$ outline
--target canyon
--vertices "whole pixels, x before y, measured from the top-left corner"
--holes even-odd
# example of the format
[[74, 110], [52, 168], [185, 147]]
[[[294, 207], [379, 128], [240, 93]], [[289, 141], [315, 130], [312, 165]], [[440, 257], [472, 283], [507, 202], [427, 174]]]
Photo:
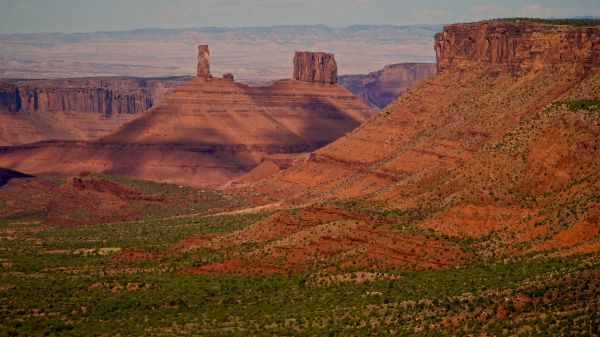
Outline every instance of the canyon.
[[[339, 84], [325, 83], [319, 76], [277, 81], [270, 86], [252, 87], [235, 82], [231, 73], [220, 78], [211, 76], [207, 46], [199, 46], [198, 76], [176, 88], [148, 111], [96, 141], [74, 141], [56, 140], [3, 148], [0, 165], [32, 174], [53, 174], [61, 176], [72, 176], [84, 171], [103, 172], [137, 178], [168, 181], [199, 186], [219, 186], [247, 173], [260, 164], [264, 175], [272, 173], [288, 164], [293, 160], [269, 159], [273, 155], [297, 154], [314, 150], [338, 138], [359, 125], [374, 111]], [[313, 69], [319, 66], [319, 53], [313, 57], [295, 59], [294, 68]], [[334, 63], [329, 66], [330, 74], [338, 72]]]
[[365, 102], [377, 108], [382, 108], [397, 98], [409, 88], [414, 85], [427, 78], [434, 76], [437, 72], [437, 65], [434, 63], [399, 63], [385, 66], [382, 70], [375, 71], [365, 75], [343, 75], [338, 77], [339, 83], [345, 86], [350, 91]]
[[[438, 63], [393, 65], [367, 75], [337, 76], [337, 53], [297, 52], [291, 78], [258, 87], [242, 84], [213, 65], [207, 45], [198, 46], [197, 76], [177, 87], [138, 117], [94, 141], [59, 140], [0, 147], [0, 258], [3, 277], [0, 283], [6, 319], [1, 328], [13, 335], [41, 334], [232, 335], [433, 335], [447, 336], [580, 335], [597, 331], [600, 300], [600, 63], [598, 57], [599, 20], [500, 19], [444, 26], [431, 45]], [[344, 88], [340, 82], [369, 99], [370, 107]], [[402, 95], [387, 103], [396, 93], [389, 84], [402, 88]]]

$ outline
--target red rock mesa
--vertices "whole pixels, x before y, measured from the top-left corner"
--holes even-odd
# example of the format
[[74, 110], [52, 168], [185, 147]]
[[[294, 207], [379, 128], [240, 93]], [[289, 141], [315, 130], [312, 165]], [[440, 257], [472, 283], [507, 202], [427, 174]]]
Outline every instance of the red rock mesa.
[[328, 60], [312, 81], [280, 80], [267, 87], [250, 87], [233, 81], [233, 76], [227, 75], [222, 78], [210, 77], [207, 46], [199, 46], [198, 76], [174, 90], [166, 98], [138, 118], [124, 125], [116, 131], [96, 142], [78, 143], [59, 141], [3, 149], [4, 153], [0, 155], [0, 166], [17, 167], [23, 172], [41, 174], [76, 175], [83, 171], [107, 172], [136, 178], [168, 181], [200, 186], [218, 186], [244, 175], [259, 165], [261, 175], [271, 173], [290, 162], [281, 158], [282, 155], [309, 152], [327, 144], [355, 128], [372, 114], [373, 110], [340, 85], [334, 83], [336, 70], [332, 55], [320, 53], [317, 60]]

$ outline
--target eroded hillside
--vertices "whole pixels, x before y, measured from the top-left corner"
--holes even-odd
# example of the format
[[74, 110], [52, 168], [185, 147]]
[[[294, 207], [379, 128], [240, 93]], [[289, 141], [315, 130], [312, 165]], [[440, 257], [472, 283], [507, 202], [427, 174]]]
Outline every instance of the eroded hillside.
[[[440, 74], [421, 83], [348, 135], [310, 155], [308, 159], [268, 179], [247, 186], [245, 191], [259, 203], [269, 203], [280, 200], [293, 204], [344, 200], [354, 208], [379, 209], [401, 213], [400, 222], [407, 222], [440, 236], [471, 237], [481, 241], [482, 255], [536, 252], [556, 248], [565, 249], [564, 253], [598, 250], [598, 179], [600, 135], [599, 124], [600, 74], [596, 55], [600, 41], [598, 28], [555, 27], [537, 23], [492, 21], [480, 23], [448, 26], [436, 39]], [[486, 45], [487, 35], [509, 43], [518, 51], [517, 56], [494, 59], [492, 55], [504, 55], [505, 43]], [[547, 56], [558, 52], [566, 53], [572, 48], [576, 51], [568, 56]], [[458, 63], [453, 55], [463, 55]]]

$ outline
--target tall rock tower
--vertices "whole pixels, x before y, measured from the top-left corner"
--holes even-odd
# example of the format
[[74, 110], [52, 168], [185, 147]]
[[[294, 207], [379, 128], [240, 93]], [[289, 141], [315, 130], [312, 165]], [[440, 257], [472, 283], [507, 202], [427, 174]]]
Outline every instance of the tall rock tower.
[[293, 79], [296, 80], [308, 82], [312, 82], [326, 84], [333, 84], [337, 83], [337, 65], [333, 54], [320, 52], [296, 52], [294, 59], [294, 68]]
[[207, 78], [211, 78], [212, 76], [210, 72], [210, 56], [209, 52], [208, 45], [198, 45], [198, 52], [197, 73], [197, 77]]

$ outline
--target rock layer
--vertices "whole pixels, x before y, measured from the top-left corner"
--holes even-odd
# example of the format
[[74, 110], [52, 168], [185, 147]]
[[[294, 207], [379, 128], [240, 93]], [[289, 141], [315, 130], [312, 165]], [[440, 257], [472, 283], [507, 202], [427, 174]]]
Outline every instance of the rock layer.
[[350, 91], [366, 103], [379, 108], [383, 108], [403, 93], [409, 88], [424, 79], [435, 75], [437, 68], [435, 63], [401, 63], [386, 66], [381, 70], [370, 73], [366, 75], [343, 75], [338, 78], [340, 84], [344, 85]]
[[337, 83], [337, 65], [333, 54], [318, 52], [295, 52], [293, 79], [299, 81], [312, 82], [324, 84], [333, 84]]
[[553, 25], [525, 20], [492, 20], [469, 24], [456, 24], [445, 26], [442, 32], [435, 35], [435, 47], [438, 70], [476, 63], [485, 64], [499, 64], [509, 66], [516, 70], [533, 70], [552, 65], [569, 64], [596, 65], [600, 64], [600, 27], [575, 27], [563, 25]]

